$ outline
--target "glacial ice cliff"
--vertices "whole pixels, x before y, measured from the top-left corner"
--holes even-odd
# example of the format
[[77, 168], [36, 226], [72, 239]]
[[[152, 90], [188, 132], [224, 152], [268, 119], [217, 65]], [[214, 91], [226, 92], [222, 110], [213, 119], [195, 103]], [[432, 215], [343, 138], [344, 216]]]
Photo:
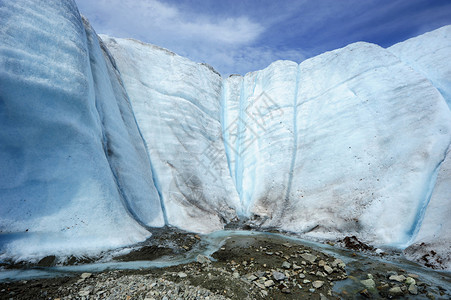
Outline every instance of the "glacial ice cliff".
[[83, 19], [72, 1], [57, 2], [11, 1], [0, 6], [0, 202], [0, 254], [3, 259], [30, 260], [50, 254], [88, 254], [141, 241], [150, 236], [153, 227], [168, 225], [198, 232], [212, 232], [237, 219], [265, 228], [277, 228], [321, 239], [334, 239], [353, 234], [374, 245], [390, 245], [405, 249], [409, 257], [417, 259], [433, 250], [438, 254], [429, 262], [451, 269], [450, 249], [451, 173], [449, 150], [451, 139], [451, 63], [451, 25], [385, 49], [373, 44], [359, 42], [298, 63], [278, 60], [264, 70], [223, 78], [208, 65], [195, 63], [164, 49], [134, 40], [103, 36], [99, 39], [87, 21]]
[[94, 252], [144, 240], [151, 234], [142, 226], [160, 226], [164, 224], [158, 196], [152, 177], [149, 160], [128, 99], [117, 72], [111, 62], [101, 49], [97, 36], [88, 23], [82, 20], [73, 1], [52, 2], [42, 1], [2, 2], [0, 9], [0, 223], [3, 256], [18, 259], [29, 259], [38, 258], [49, 253], [62, 254], [74, 254]]
[[[430, 266], [437, 267], [444, 266], [451, 271], [451, 156], [451, 147], [448, 146], [447, 153], [441, 165], [437, 167], [431, 179], [429, 194], [419, 212], [422, 221], [416, 229], [405, 252], [408, 257]], [[429, 79], [444, 97], [449, 107], [451, 108], [451, 69], [449, 61], [451, 61], [451, 26], [447, 26], [408, 40], [393, 46], [387, 49], [399, 57], [415, 70]]]

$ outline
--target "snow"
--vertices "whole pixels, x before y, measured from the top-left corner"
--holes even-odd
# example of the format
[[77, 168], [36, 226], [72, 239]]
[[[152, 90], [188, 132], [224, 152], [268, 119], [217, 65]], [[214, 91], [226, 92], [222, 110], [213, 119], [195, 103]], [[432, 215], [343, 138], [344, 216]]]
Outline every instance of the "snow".
[[1, 258], [37, 260], [48, 254], [74, 254], [97, 253], [102, 250], [139, 242], [151, 235], [141, 224], [163, 226], [161, 211], [153, 203], [159, 200], [153, 184], [147, 155], [125, 93], [118, 78], [106, 64], [95, 34], [88, 24], [84, 24], [73, 1], [54, 2], [8, 1], [0, 7], [0, 92], [0, 211], [0, 229], [2, 233]]
[[449, 26], [385, 49], [369, 43], [355, 43], [301, 62], [278, 61], [259, 71], [223, 78], [210, 66], [193, 62], [165, 49], [130, 39], [121, 39], [102, 35], [100, 40], [87, 21], [80, 16], [73, 1], [56, 2], [10, 1], [0, 7], [0, 185], [0, 259], [36, 260], [46, 255], [93, 255], [104, 250], [136, 243], [150, 237], [151, 228], [167, 225], [204, 233], [222, 229], [224, 225], [239, 218], [265, 227], [297, 232], [314, 239], [335, 238], [351, 235], [378, 246], [388, 245], [406, 249], [406, 255], [417, 260], [433, 248], [449, 270], [450, 192], [451, 92]]

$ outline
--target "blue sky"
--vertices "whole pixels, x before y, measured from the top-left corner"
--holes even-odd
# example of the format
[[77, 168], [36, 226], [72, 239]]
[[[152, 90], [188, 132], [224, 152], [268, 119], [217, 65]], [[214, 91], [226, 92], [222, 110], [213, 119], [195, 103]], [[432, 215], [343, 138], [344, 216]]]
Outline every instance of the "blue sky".
[[198, 62], [205, 62], [211, 65], [223, 75], [235, 73], [242, 74], [264, 68], [272, 62], [279, 59], [287, 59], [299, 62], [305, 59], [359, 40], [375, 43], [385, 47], [451, 23], [451, 0], [301, 0], [297, 1], [251, 0], [188, 0], [184, 1], [166, 0], [76, 0], [81, 13], [87, 17], [97, 32], [117, 37], [129, 37], [161, 46]]

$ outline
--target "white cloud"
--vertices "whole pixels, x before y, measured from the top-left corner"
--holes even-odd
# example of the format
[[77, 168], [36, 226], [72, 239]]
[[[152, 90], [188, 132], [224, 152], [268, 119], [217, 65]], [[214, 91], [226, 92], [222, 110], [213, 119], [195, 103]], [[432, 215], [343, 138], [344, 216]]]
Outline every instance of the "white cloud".
[[219, 2], [195, 0], [171, 4], [164, 2], [168, 0], [75, 0], [79, 6], [81, 13], [88, 17], [96, 31], [116, 37], [133, 38], [160, 46], [199, 62], [206, 62], [223, 74], [238, 73], [242, 74], [263, 68], [278, 59], [287, 59], [299, 62], [308, 57], [341, 47], [356, 41], [366, 41], [386, 45], [412, 37], [405, 35], [431, 30], [443, 25], [444, 20], [448, 20], [449, 11], [441, 6], [428, 5], [426, 0], [366, 0], [343, 0], [339, 1], [323, 0], [274, 1], [270, 0], [240, 1], [231, 0]]
[[[155, 0], [100, 0], [96, 1], [86, 0], [76, 0], [80, 10], [91, 22], [96, 31], [116, 37], [133, 38], [167, 48], [181, 55], [186, 56], [196, 61], [206, 62], [224, 73], [241, 72], [246, 69], [239, 65], [244, 63], [248, 68], [253, 66], [248, 62], [241, 57], [248, 57], [250, 61], [263, 60], [269, 56], [269, 50], [263, 51], [249, 48], [261, 35], [265, 30], [264, 26], [244, 16], [218, 18], [211, 15], [187, 13], [174, 6]], [[252, 56], [250, 51], [257, 54]]]
[[244, 16], [233, 18], [216, 19], [212, 16], [204, 15], [189, 15], [171, 5], [155, 0], [100, 0], [96, 1], [86, 0], [76, 0], [81, 12], [87, 16], [93, 23], [97, 32], [123, 37], [134, 37], [152, 43], [159, 44], [166, 47], [183, 41], [188, 41], [203, 44], [236, 45], [235, 46], [248, 44], [257, 39], [264, 30], [264, 26], [250, 20]]

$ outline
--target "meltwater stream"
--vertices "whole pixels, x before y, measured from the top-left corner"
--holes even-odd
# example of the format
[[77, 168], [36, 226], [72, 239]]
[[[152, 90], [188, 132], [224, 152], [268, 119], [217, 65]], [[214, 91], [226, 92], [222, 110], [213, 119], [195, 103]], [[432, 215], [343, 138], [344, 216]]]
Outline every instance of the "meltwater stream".
[[210, 256], [221, 248], [230, 237], [245, 237], [268, 238], [302, 245], [341, 259], [346, 263], [346, 271], [348, 275], [348, 279], [337, 282], [334, 288], [337, 292], [341, 289], [351, 290], [361, 288], [355, 274], [373, 273], [378, 271], [376, 266], [383, 265], [387, 268], [401, 268], [407, 272], [419, 275], [422, 281], [433, 286], [440, 286], [446, 297], [451, 295], [451, 274], [447, 272], [440, 272], [425, 268], [407, 260], [400, 254], [388, 255], [384, 257], [363, 254], [325, 244], [318, 243], [291, 236], [275, 233], [252, 231], [230, 230], [223, 230], [202, 236], [202, 241], [191, 250], [183, 254], [162, 257], [151, 261], [131, 261], [125, 262], [115, 261], [111, 258], [130, 250], [131, 248], [118, 250], [102, 260], [97, 262], [71, 266], [37, 267], [25, 269], [5, 269], [0, 271], [0, 282], [69, 276], [75, 276], [82, 272], [89, 272], [93, 273], [111, 270], [135, 270], [153, 268], [161, 268], [193, 262], [199, 254]]

